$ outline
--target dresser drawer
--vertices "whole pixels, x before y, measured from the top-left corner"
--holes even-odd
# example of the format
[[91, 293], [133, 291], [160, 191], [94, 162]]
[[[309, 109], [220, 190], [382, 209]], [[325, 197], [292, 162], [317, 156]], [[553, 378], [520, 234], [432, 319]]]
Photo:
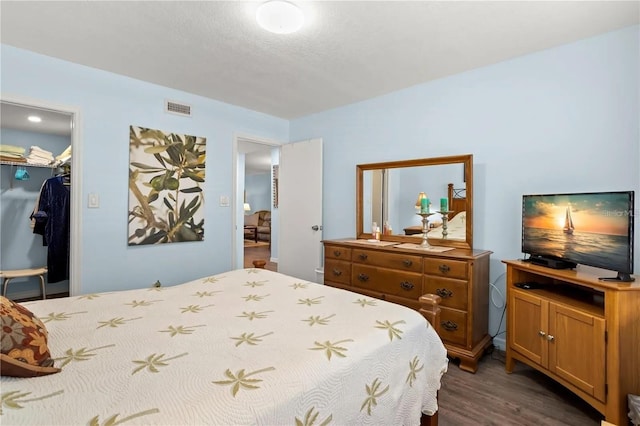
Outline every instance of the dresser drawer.
[[355, 263], [352, 266], [352, 273], [351, 282], [353, 286], [369, 290], [416, 300], [423, 294], [422, 287], [422, 275], [418, 273], [400, 271], [363, 265]]
[[443, 307], [441, 308], [440, 321], [439, 334], [443, 341], [450, 343], [464, 346], [466, 343], [466, 326], [467, 314], [468, 313]]
[[351, 278], [351, 263], [347, 261], [342, 261], [326, 258], [324, 268], [324, 280], [327, 282], [334, 282], [349, 285]]
[[388, 268], [418, 273], [422, 273], [422, 258], [423, 257], [405, 254], [396, 254], [371, 250], [353, 249], [352, 254], [352, 261], [356, 263], [372, 265], [384, 268]]
[[435, 277], [426, 275], [425, 277], [424, 292], [438, 295], [442, 298], [441, 305], [442, 306], [458, 309], [466, 311], [468, 308], [468, 282], [466, 281]]
[[329, 245], [325, 245], [324, 250], [326, 260], [327, 259], [334, 259], [338, 260], [351, 261], [351, 254], [352, 250], [351, 248], [347, 248], [340, 246]]
[[448, 259], [426, 258], [424, 264], [424, 273], [437, 276], [453, 278], [468, 279], [467, 262], [463, 261]]

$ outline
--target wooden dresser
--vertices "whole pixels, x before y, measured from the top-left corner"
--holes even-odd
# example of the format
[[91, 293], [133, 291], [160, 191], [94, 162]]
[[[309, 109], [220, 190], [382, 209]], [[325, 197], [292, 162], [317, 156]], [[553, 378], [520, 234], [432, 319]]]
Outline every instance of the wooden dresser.
[[442, 252], [435, 252], [419, 249], [394, 247], [400, 243], [369, 243], [364, 240], [324, 240], [324, 284], [396, 303], [418, 310], [420, 306], [418, 298], [427, 293], [437, 294], [441, 299], [440, 335], [451, 357], [460, 359], [460, 368], [474, 373], [477, 369], [477, 363], [484, 351], [491, 343], [488, 327], [489, 267], [490, 251], [461, 249], [457, 248]]

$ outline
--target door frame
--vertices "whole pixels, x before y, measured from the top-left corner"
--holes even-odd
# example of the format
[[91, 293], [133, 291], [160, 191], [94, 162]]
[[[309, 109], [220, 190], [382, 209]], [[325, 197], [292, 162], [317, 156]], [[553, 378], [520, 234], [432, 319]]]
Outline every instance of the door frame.
[[272, 139], [241, 133], [234, 133], [232, 147], [232, 181], [233, 192], [231, 205], [233, 210], [232, 215], [232, 270], [244, 268], [244, 263], [237, 265], [244, 260], [244, 236], [239, 227], [240, 222], [244, 214], [243, 205], [244, 207], [245, 172], [244, 167], [240, 170], [239, 163], [239, 144], [245, 142], [257, 144], [272, 148], [279, 148], [284, 142]]
[[44, 109], [71, 115], [72, 128], [70, 137], [72, 150], [71, 165], [71, 195], [70, 218], [70, 240], [69, 295], [74, 296], [82, 294], [82, 228], [82, 175], [82, 136], [81, 113], [80, 108], [76, 106], [66, 105], [20, 95], [0, 93], [0, 102], [35, 108]]

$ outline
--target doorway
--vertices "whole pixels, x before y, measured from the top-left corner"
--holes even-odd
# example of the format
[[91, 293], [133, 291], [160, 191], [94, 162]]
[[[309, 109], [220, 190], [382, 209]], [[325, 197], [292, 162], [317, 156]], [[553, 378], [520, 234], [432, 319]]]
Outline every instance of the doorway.
[[234, 180], [235, 196], [232, 205], [234, 209], [233, 268], [253, 267], [253, 260], [267, 260], [266, 269], [277, 270], [278, 237], [279, 216], [276, 203], [274, 205], [273, 170], [279, 163], [280, 142], [250, 136], [237, 136], [234, 140], [233, 148], [234, 152]]
[[[32, 111], [34, 115], [43, 115], [43, 124], [47, 116], [47, 124], [55, 117], [62, 119], [57, 121], [68, 127], [66, 131], [72, 154], [70, 162], [71, 166], [70, 175], [72, 184], [70, 190], [70, 236], [69, 277], [68, 284], [64, 283], [68, 293], [72, 296], [80, 294], [82, 285], [80, 280], [81, 274], [81, 240], [82, 218], [81, 205], [82, 183], [81, 177], [82, 173], [81, 155], [82, 147], [80, 135], [80, 113], [77, 108], [19, 96], [1, 95], [0, 100], [1, 106], [19, 111]], [[9, 123], [7, 116], [3, 115], [3, 126], [18, 126]], [[7, 176], [7, 168], [12, 166], [2, 165], [3, 178]], [[59, 290], [56, 286], [50, 285], [51, 291], [55, 293]], [[61, 130], [54, 126], [50, 131], [54, 134]], [[3, 268], [10, 269], [10, 265], [2, 264]], [[6, 144], [10, 144], [10, 141], [2, 141]], [[48, 131], [41, 128], [41, 133]], [[3, 247], [3, 253], [8, 247]], [[54, 155], [61, 154], [55, 151]], [[3, 254], [3, 263], [6, 258]], [[23, 249], [29, 251], [28, 247]], [[41, 177], [46, 177], [40, 173]]]

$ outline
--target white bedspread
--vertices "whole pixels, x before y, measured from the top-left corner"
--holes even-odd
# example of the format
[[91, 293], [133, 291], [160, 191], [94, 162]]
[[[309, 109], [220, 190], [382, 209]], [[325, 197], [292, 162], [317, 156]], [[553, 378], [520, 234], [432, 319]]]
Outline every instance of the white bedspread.
[[419, 313], [400, 305], [258, 269], [243, 269], [201, 279], [177, 286], [90, 295], [25, 303], [48, 327], [51, 352], [61, 373], [29, 379], [1, 377], [2, 408], [1, 425], [100, 425], [125, 424], [204, 425], [312, 425], [354, 425], [358, 424], [419, 425], [420, 413], [432, 414], [437, 408], [436, 394], [447, 365], [446, 351], [439, 337]]

